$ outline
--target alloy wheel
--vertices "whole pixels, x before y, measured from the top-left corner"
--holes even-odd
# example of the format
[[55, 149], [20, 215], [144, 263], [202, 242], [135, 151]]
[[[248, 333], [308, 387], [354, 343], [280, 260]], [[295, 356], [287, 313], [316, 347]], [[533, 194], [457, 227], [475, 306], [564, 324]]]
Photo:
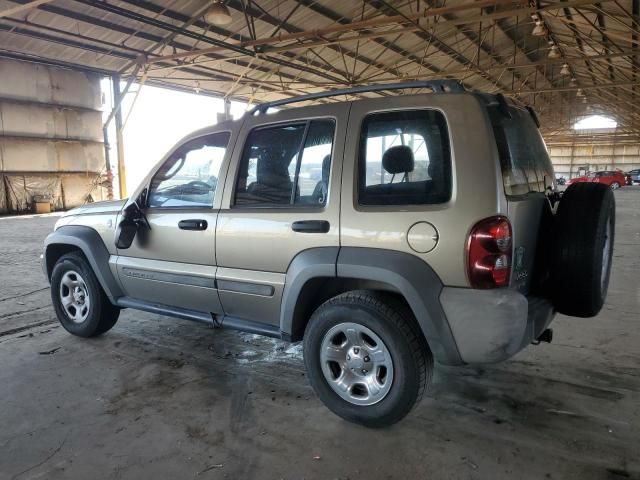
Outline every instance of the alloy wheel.
[[329, 386], [343, 399], [353, 404], [363, 406], [372, 405], [381, 401], [390, 391], [394, 376], [393, 361], [388, 349], [380, 337], [370, 329], [362, 325], [350, 321], [333, 326], [325, 335], [321, 343], [320, 356], [322, 371]]
[[88, 318], [91, 301], [86, 284], [82, 276], [75, 271], [70, 270], [65, 272], [60, 282], [59, 296], [63, 308], [68, 317], [75, 323], [82, 323]]

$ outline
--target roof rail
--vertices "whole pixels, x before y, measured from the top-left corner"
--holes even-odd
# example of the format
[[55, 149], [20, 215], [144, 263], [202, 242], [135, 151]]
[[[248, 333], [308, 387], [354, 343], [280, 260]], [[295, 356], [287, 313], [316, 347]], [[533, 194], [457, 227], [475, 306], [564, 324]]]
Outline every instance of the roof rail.
[[446, 80], [436, 80], [418, 81], [389, 84], [366, 85], [311, 94], [263, 103], [258, 105], [249, 111], [249, 115], [254, 115], [257, 113], [263, 114], [270, 108], [295, 103], [330, 97], [343, 95], [392, 90], [419, 88], [428, 88], [432, 89], [434, 93], [457, 93], [466, 91], [464, 87], [458, 80]]

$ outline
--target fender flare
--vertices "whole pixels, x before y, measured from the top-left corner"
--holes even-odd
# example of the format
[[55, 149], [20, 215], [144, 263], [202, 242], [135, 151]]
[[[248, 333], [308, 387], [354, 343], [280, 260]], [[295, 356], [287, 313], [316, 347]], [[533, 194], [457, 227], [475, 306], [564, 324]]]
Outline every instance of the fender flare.
[[320, 278], [336, 278], [336, 265], [340, 247], [335, 247], [319, 247], [306, 250], [298, 254], [292, 261], [287, 270], [284, 289], [281, 302], [280, 317], [280, 328], [283, 339], [289, 339], [294, 335], [296, 314], [300, 304], [301, 294], [305, 286], [309, 281]]
[[48, 280], [50, 280], [54, 263], [52, 259], [52, 247], [58, 245], [66, 245], [76, 247], [83, 252], [101, 286], [112, 303], [115, 303], [116, 299], [124, 295], [109, 266], [110, 254], [101, 237], [96, 230], [88, 226], [68, 225], [61, 227], [47, 236], [44, 243], [44, 264]]
[[322, 247], [303, 251], [293, 260], [288, 270], [282, 302], [280, 327], [284, 338], [291, 336], [295, 329], [295, 311], [300, 295], [306, 283], [316, 278], [339, 278], [372, 281], [388, 285], [391, 290], [402, 294], [412, 310], [423, 333], [435, 357], [440, 363], [448, 365], [460, 365], [464, 363], [459, 352], [448, 322], [439, 300], [443, 285], [435, 271], [424, 261], [414, 255], [402, 252], [382, 249], [353, 247]]

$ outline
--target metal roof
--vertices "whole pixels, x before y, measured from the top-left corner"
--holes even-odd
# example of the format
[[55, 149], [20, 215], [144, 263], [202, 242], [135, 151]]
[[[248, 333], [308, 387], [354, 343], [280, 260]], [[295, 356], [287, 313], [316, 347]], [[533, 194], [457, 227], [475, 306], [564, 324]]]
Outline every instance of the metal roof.
[[[211, 3], [207, 0], [38, 0], [0, 1], [0, 56], [20, 58], [126, 76], [136, 75], [138, 81], [241, 98], [256, 103], [360, 85], [452, 78], [462, 81], [467, 88], [512, 95], [537, 109], [548, 142], [575, 141], [575, 136], [567, 137], [574, 119], [589, 112], [613, 115], [620, 124], [617, 133], [621, 142], [637, 142], [640, 137], [638, 102], [640, 91], [638, 44], [640, 40], [639, 0], [566, 0], [562, 1], [496, 0], [397, 0], [226, 0], [233, 22], [223, 27], [208, 24], [202, 15]], [[533, 36], [536, 17], [546, 35]], [[400, 92], [377, 92], [362, 95], [394, 95]]]

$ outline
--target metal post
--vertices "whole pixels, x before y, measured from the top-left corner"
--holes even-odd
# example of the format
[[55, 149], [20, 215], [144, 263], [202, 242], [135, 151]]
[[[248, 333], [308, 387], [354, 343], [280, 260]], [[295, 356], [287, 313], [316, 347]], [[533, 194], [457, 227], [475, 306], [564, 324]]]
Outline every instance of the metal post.
[[225, 120], [231, 120], [231, 111], [230, 113], [231, 105], [231, 101], [227, 98], [225, 98], [224, 101], [224, 110]]
[[113, 178], [111, 170], [110, 152], [110, 148], [108, 132], [108, 127], [104, 125], [103, 130], [104, 145], [105, 157], [105, 167], [107, 174], [107, 178], [109, 182], [107, 189], [107, 199], [112, 201], [113, 197], [113, 187], [112, 180]]
[[107, 171], [111, 170], [110, 153], [109, 149], [110, 149], [108, 133], [108, 129], [107, 127], [103, 127], [103, 134], [105, 153], [105, 168]]
[[122, 93], [120, 89], [120, 76], [115, 74], [112, 78], [114, 95], [114, 102], [116, 106], [115, 113], [115, 123], [117, 147], [119, 185], [120, 197], [124, 199], [127, 195], [126, 184], [126, 176], [124, 150], [122, 120], [122, 114], [120, 106], [122, 102]]

